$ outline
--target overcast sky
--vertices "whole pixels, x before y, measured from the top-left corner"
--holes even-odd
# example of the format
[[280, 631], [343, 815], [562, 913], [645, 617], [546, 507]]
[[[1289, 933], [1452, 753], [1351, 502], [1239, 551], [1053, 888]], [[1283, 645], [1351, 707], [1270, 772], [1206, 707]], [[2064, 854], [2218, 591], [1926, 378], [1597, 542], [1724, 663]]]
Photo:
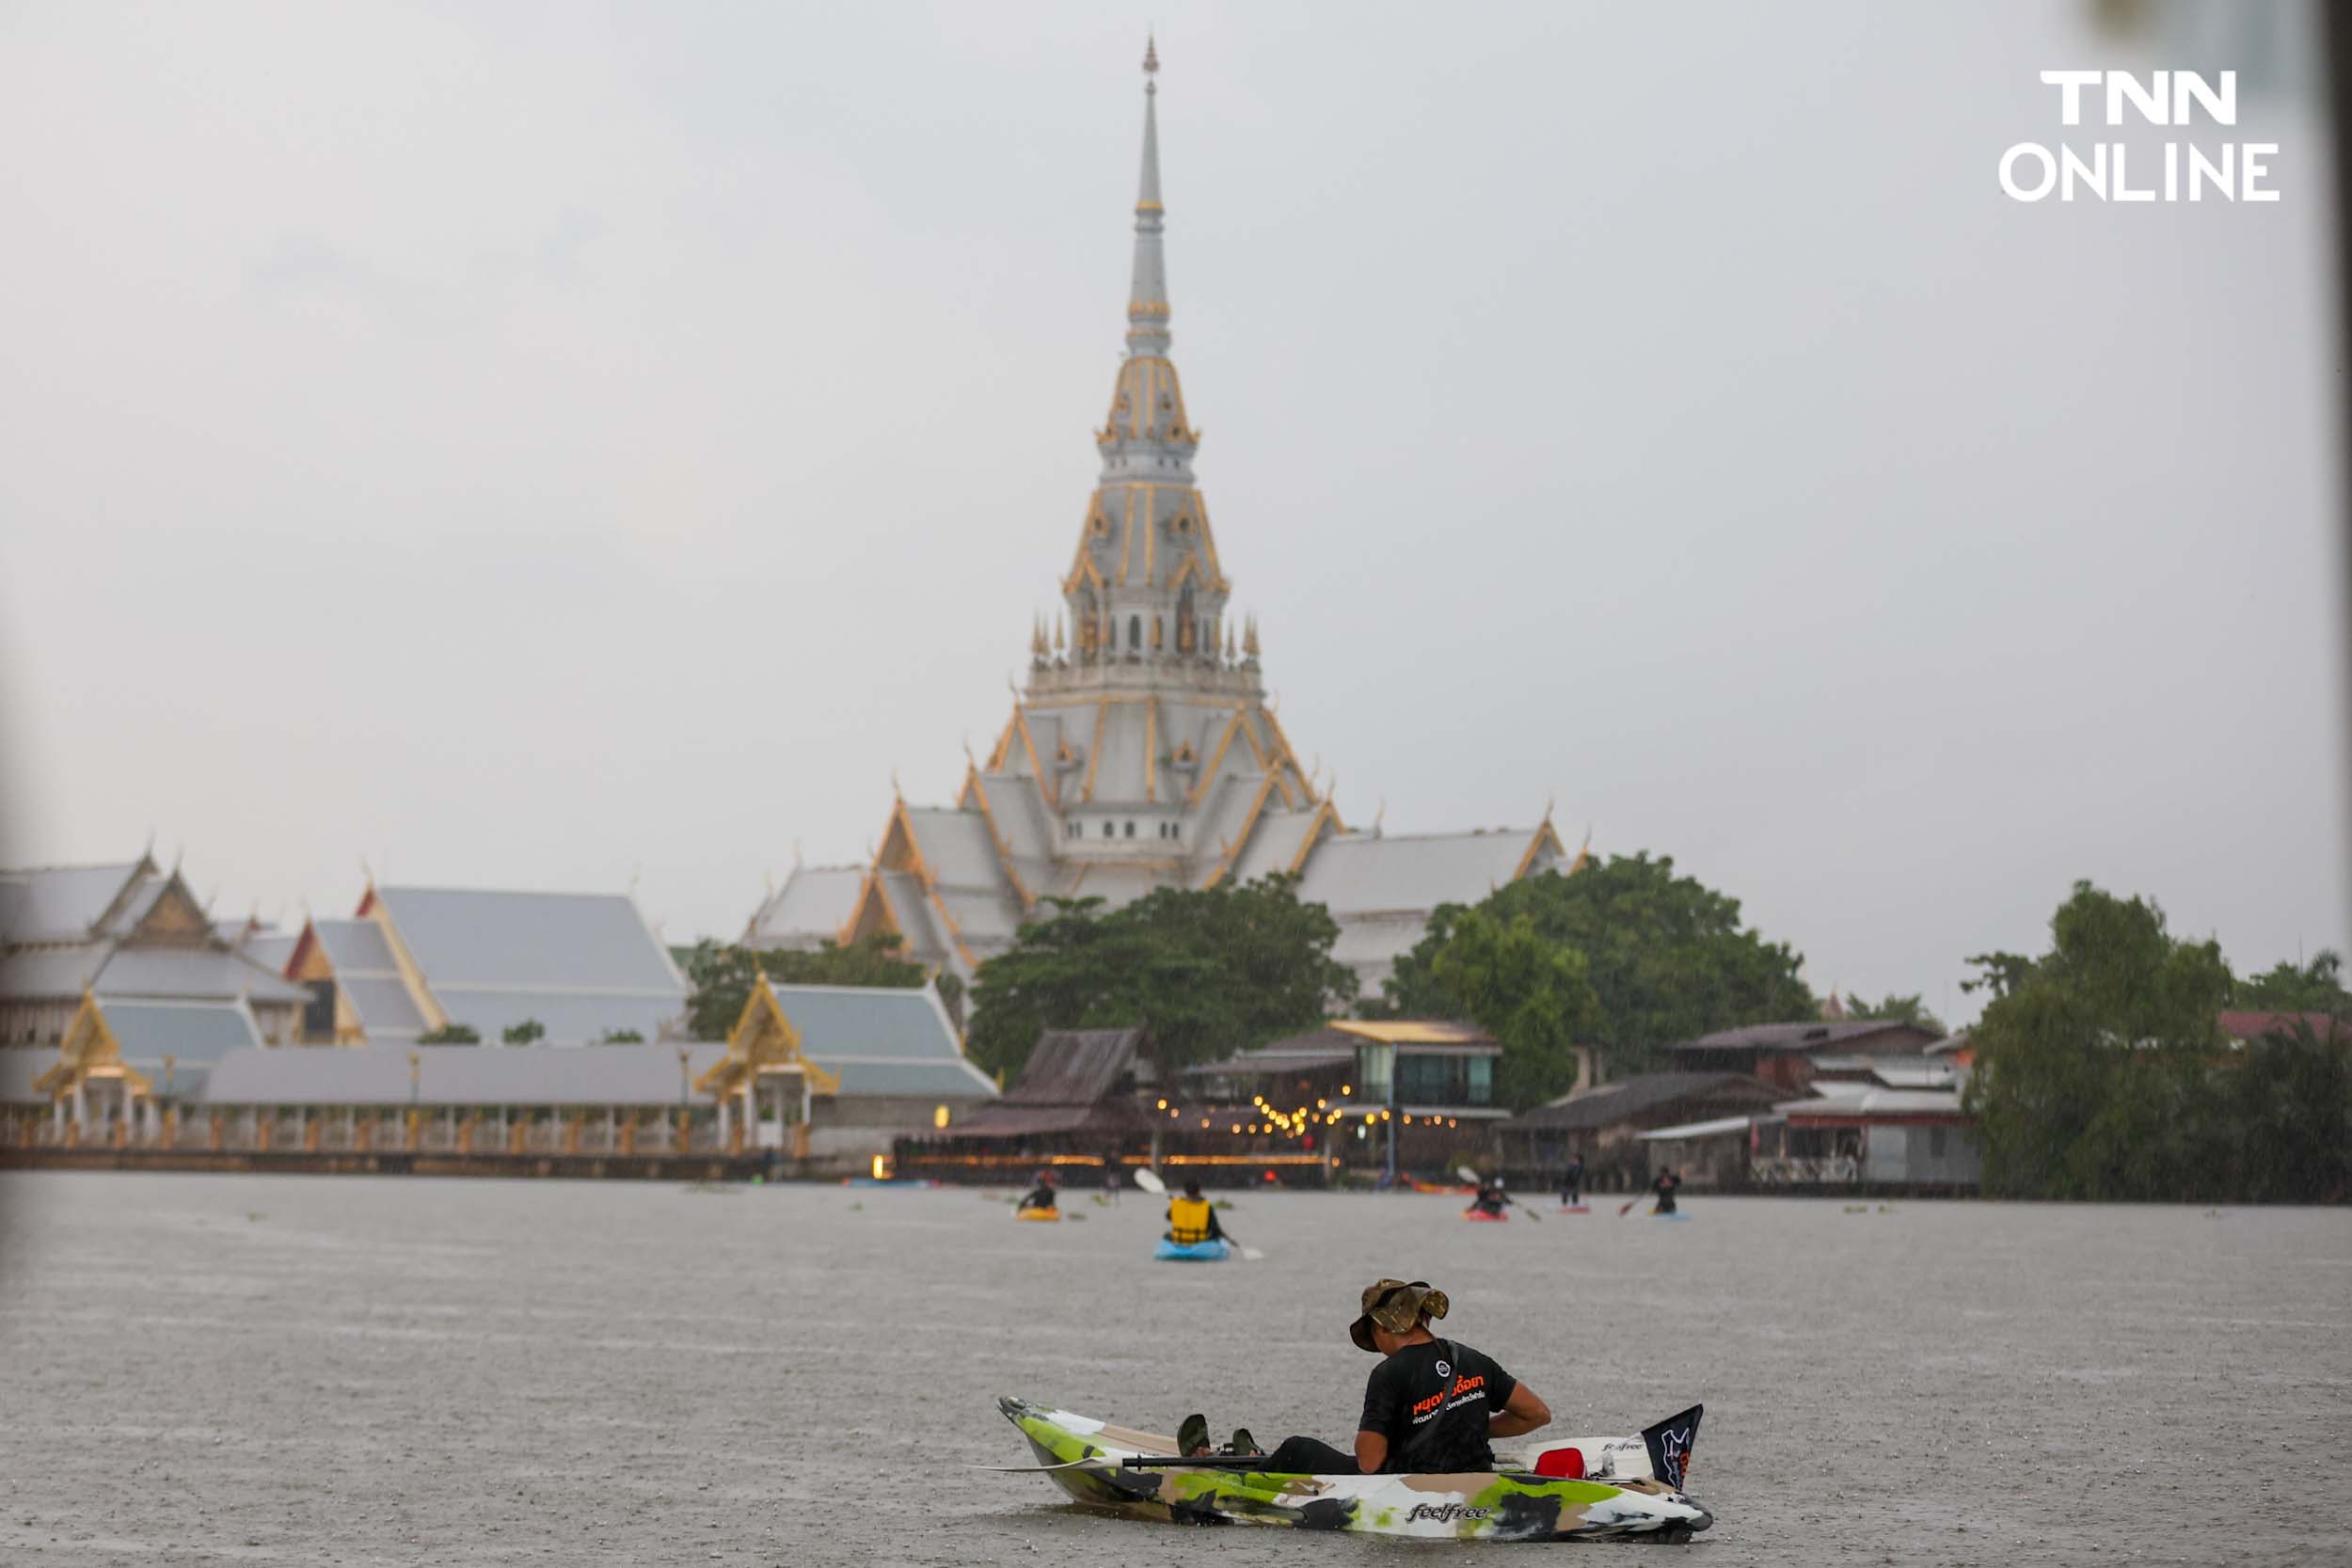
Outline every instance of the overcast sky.
[[1556, 820], [1602, 852], [1665, 851], [1804, 953], [1816, 990], [1918, 991], [1955, 1013], [1964, 954], [2039, 947], [2074, 878], [2160, 899], [2179, 930], [2217, 934], [2241, 970], [2346, 940], [2344, 782], [2324, 134], [2309, 99], [2249, 97], [2234, 138], [2280, 141], [2275, 206], [2019, 206], [1994, 182], [2004, 147], [2065, 137], [2041, 68], [2213, 64], [2090, 34], [2081, 7], [1225, 7], [1086, 2], [1056, 6], [13, 6], [0, 12], [0, 740], [11, 863], [174, 855], [222, 911], [345, 912], [363, 879], [637, 892], [672, 938], [733, 933], [792, 860], [858, 860], [882, 827], [895, 767], [911, 800], [943, 800], [1003, 723], [1030, 626], [1073, 546], [1122, 333], [1146, 17], [1157, 22], [1172, 325], [1235, 609], [1258, 613], [1286, 729], [1334, 772], [1344, 815], [1403, 832]]

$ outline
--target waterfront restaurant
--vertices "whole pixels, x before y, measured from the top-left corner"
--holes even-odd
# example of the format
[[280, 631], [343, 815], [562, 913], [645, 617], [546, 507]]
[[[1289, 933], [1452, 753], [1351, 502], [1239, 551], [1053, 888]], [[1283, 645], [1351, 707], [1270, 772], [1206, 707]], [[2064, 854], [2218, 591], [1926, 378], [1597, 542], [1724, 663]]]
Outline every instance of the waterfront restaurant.
[[1420, 1176], [1449, 1180], [1455, 1165], [1478, 1164], [1489, 1151], [1491, 1126], [1509, 1116], [1494, 1096], [1495, 1067], [1503, 1044], [1475, 1024], [1458, 1020], [1340, 1020], [1222, 1061], [1197, 1065], [1183, 1074], [1186, 1114], [1203, 1133], [1222, 1129], [1235, 1152], [1291, 1148], [1318, 1155], [1334, 1170], [1360, 1172], [1369, 1178]]

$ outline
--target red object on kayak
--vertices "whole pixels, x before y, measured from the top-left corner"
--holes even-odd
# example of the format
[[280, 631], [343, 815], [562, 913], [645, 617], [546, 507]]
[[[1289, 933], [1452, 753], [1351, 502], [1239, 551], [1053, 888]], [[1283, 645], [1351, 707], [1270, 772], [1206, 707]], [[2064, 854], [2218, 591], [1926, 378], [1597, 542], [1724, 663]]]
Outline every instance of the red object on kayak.
[[1463, 1216], [1466, 1220], [1482, 1223], [1502, 1223], [1508, 1220], [1507, 1212], [1487, 1213], [1474, 1207], [1463, 1211]]
[[1537, 1457], [1534, 1473], [1547, 1478], [1580, 1480], [1584, 1477], [1585, 1469], [1581, 1449], [1573, 1446], [1547, 1449]]

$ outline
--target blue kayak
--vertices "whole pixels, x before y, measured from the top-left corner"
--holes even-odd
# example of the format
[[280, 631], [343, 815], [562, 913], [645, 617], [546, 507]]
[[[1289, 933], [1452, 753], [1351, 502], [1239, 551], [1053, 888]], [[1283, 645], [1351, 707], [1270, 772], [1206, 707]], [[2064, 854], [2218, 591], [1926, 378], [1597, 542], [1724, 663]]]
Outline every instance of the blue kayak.
[[1210, 1261], [1226, 1260], [1230, 1254], [1229, 1244], [1222, 1238], [1193, 1243], [1180, 1243], [1164, 1238], [1158, 1242], [1153, 1257], [1158, 1260], [1193, 1261]]

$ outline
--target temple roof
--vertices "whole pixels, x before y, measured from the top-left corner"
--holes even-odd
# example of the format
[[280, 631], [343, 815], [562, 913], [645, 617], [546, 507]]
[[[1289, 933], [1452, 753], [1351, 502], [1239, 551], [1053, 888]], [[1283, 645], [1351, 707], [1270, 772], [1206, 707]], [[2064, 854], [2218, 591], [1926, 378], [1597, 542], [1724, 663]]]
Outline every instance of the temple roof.
[[747, 927], [744, 942], [755, 948], [815, 947], [820, 940], [834, 938], [853, 914], [867, 868], [857, 864], [815, 866], [795, 864], [782, 887], [761, 904]]
[[[491, 1040], [530, 1020], [542, 1025], [548, 1044], [590, 1045], [613, 1033], [635, 1031], [650, 1041], [676, 1024], [685, 1012], [688, 989], [665, 948], [627, 895], [591, 895], [370, 886], [354, 922], [312, 923], [332, 958], [339, 946], [354, 966], [347, 990], [371, 1034], [403, 1035], [438, 1012]], [[413, 1005], [403, 1013], [387, 980], [399, 980]], [[375, 925], [374, 933], [351, 928]]]
[[127, 899], [135, 882], [155, 878], [158, 868], [145, 856], [135, 862], [88, 866], [39, 867], [0, 871], [0, 944], [67, 942], [98, 935], [111, 925], [106, 918]]
[[136, 861], [98, 866], [40, 867], [0, 873], [0, 997], [69, 1000], [94, 989], [109, 995], [221, 1002], [301, 1003], [309, 994], [278, 974], [277, 967], [237, 948], [215, 926], [177, 871], [163, 871], [145, 856]]

